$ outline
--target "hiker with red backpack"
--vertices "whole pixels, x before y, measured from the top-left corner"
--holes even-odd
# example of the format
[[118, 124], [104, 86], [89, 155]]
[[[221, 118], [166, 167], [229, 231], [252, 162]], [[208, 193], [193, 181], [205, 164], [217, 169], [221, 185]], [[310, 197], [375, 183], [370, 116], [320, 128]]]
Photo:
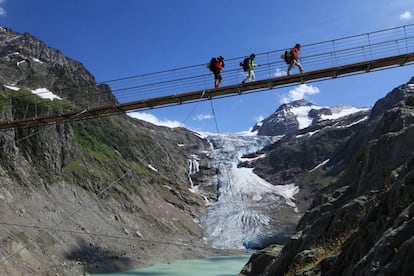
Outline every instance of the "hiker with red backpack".
[[254, 67], [259, 66], [261, 65], [259, 65], [254, 63], [255, 55], [253, 52], [248, 58], [247, 56], [241, 64], [240, 62], [240, 66], [242, 66], [244, 71], [247, 72], [248, 72], [248, 74], [242, 82], [242, 84], [245, 84], [247, 80], [252, 79], [250, 80], [255, 81], [255, 78]]
[[290, 57], [289, 64], [287, 72], [288, 77], [290, 74], [291, 69], [295, 66], [296, 66], [299, 68], [301, 75], [303, 72], [303, 67], [298, 61], [299, 57], [299, 53], [301, 46], [298, 42], [290, 51]]
[[220, 56], [216, 58], [213, 57], [210, 61], [209, 66], [210, 72], [211, 70], [214, 74], [215, 86], [215, 88], [218, 88], [220, 85], [222, 81], [222, 79], [221, 72], [225, 65], [224, 62], [224, 57], [222, 56]]

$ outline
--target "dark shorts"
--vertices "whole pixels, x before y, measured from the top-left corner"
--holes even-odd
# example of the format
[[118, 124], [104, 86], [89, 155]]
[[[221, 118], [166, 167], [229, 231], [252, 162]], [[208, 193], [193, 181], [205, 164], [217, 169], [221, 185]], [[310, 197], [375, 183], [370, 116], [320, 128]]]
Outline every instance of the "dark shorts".
[[215, 80], [222, 80], [222, 77], [220, 72], [214, 72], [214, 76]]

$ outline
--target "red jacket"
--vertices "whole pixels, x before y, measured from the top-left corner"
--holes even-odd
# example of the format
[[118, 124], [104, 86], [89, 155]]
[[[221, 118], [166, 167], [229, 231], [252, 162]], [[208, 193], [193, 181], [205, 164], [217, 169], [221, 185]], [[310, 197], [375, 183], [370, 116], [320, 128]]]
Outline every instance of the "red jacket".
[[291, 53], [294, 59], [297, 60], [298, 60], [299, 56], [299, 49], [297, 48], [292, 48]]
[[215, 65], [215, 70], [216, 68], [217, 72], [221, 72], [224, 66], [224, 62], [219, 60], [218, 59]]

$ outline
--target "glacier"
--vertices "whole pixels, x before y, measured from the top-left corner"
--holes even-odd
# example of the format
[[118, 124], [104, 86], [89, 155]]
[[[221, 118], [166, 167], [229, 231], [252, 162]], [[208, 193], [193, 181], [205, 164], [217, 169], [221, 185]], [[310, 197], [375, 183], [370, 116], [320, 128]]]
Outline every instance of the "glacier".
[[248, 153], [255, 152], [280, 139], [282, 137], [273, 137], [253, 135], [244, 133], [236, 133], [232, 134], [211, 134], [205, 138], [211, 143], [213, 154], [213, 166], [219, 170], [215, 180], [217, 187], [217, 201], [207, 207], [207, 211], [201, 217], [199, 221], [204, 230], [205, 238], [213, 247], [226, 249], [261, 248], [273, 242], [283, 242], [294, 228], [293, 221], [297, 221], [299, 215], [295, 207], [294, 196], [298, 191], [298, 187], [293, 184], [287, 185], [273, 185], [256, 175], [251, 168], [245, 168], [236, 166], [242, 161], [246, 161], [241, 157]]

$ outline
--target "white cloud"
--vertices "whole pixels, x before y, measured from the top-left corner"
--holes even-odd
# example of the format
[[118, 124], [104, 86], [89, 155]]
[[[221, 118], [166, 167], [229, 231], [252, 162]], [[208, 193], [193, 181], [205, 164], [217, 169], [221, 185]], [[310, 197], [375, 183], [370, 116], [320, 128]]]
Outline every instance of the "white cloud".
[[141, 120], [146, 121], [153, 124], [160, 126], [164, 126], [172, 128], [179, 127], [184, 127], [184, 124], [181, 123], [177, 121], [165, 120], [160, 120], [155, 116], [153, 114], [142, 112], [131, 112], [127, 114], [130, 115], [128, 116]]
[[[7, 14], [5, 9], [2, 7], [0, 7], [0, 16], [5, 16]], [[2, 4], [6, 2], [6, 0], [0, 0], [0, 4]]]
[[256, 122], [260, 122], [264, 120], [264, 117], [261, 115], [259, 115], [259, 116], [255, 118]]
[[288, 73], [287, 72], [278, 68], [277, 68], [273, 75], [275, 76], [273, 77], [279, 77], [284, 76]]
[[210, 114], [201, 114], [197, 115], [197, 116], [192, 119], [194, 120], [201, 121], [206, 120], [213, 119], [213, 116]]
[[294, 90], [290, 90], [288, 95], [287, 96], [283, 96], [281, 100], [281, 103], [288, 103], [297, 100], [303, 99], [308, 95], [318, 94], [320, 92], [318, 87], [317, 87], [310, 85], [305, 84], [301, 84], [293, 89]]
[[412, 15], [410, 11], [405, 11], [404, 13], [400, 15], [400, 19], [403, 20], [408, 20], [412, 19]]

